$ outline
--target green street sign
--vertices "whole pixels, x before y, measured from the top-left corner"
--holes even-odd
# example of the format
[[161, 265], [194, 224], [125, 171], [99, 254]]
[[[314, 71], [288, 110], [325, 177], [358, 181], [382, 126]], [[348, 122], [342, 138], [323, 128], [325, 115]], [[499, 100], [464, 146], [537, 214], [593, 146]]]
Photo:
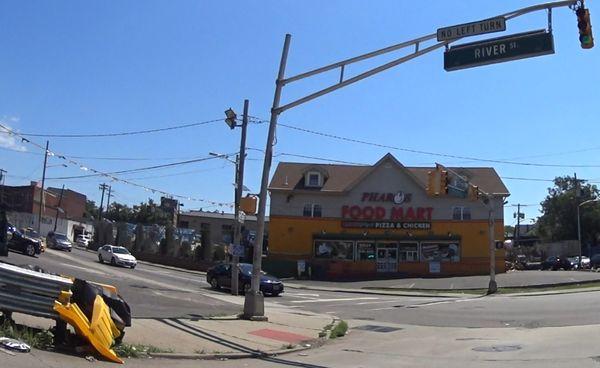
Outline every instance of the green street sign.
[[509, 61], [538, 56], [546, 55], [554, 53], [553, 34], [540, 29], [539, 31], [528, 32], [471, 43], [464, 44], [452, 47], [444, 53], [444, 70], [451, 71]]

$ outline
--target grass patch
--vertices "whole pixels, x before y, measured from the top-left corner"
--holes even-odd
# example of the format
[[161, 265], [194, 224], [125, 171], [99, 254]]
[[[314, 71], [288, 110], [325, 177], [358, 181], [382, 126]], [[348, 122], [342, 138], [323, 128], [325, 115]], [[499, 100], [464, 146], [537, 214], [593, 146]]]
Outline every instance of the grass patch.
[[52, 347], [54, 342], [54, 336], [52, 332], [48, 330], [44, 330], [36, 329], [25, 326], [17, 325], [13, 322], [5, 319], [0, 325], [0, 337], [7, 337], [21, 341], [29, 345], [30, 347], [38, 349], [48, 349]]
[[319, 333], [319, 338], [323, 338], [327, 336], [328, 332], [332, 329], [334, 325], [334, 321], [331, 322], [331, 323], [323, 327], [323, 328]]
[[137, 358], [146, 356], [150, 353], [172, 353], [175, 352], [171, 349], [165, 349], [159, 348], [155, 346], [150, 345], [134, 344], [129, 344], [123, 343], [113, 347], [113, 349], [118, 356], [124, 358]]
[[390, 288], [382, 287], [364, 287], [361, 289], [372, 290], [388, 291], [401, 292], [405, 292], [409, 293], [414, 292], [430, 294], [458, 294], [479, 295], [487, 293], [487, 289], [428, 289], [406, 288], [396, 288], [388, 287]]
[[333, 339], [347, 335], [346, 334], [348, 329], [348, 325], [345, 321], [341, 320], [337, 325], [335, 325], [331, 331], [330, 335], [330, 339]]
[[543, 287], [515, 287], [499, 288], [497, 293], [504, 294], [522, 293], [535, 292], [553, 291], [570, 290], [596, 288], [600, 288], [600, 282], [584, 282], [586, 283], [581, 283], [562, 285]]

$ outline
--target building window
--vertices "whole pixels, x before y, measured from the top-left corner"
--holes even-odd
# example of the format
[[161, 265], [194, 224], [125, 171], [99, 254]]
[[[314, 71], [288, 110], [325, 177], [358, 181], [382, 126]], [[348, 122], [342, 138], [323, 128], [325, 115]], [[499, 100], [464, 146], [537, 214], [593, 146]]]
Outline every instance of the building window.
[[322, 176], [320, 172], [315, 171], [311, 171], [306, 174], [305, 181], [305, 186], [308, 187], [322, 187]]
[[317, 204], [306, 204], [303, 208], [303, 216], [306, 217], [322, 217], [322, 209], [321, 205]]
[[417, 262], [419, 258], [418, 253], [418, 245], [415, 243], [401, 243], [399, 246], [399, 261], [402, 262]]
[[370, 260], [369, 261], [375, 260], [375, 244], [372, 242], [358, 242], [357, 245], [357, 260], [362, 261]]
[[471, 219], [471, 215], [470, 208], [466, 207], [457, 206], [452, 208], [452, 219], [455, 220], [469, 220]]
[[421, 261], [443, 261], [460, 262], [460, 244], [456, 242], [421, 242]]
[[314, 250], [315, 258], [320, 259], [354, 260], [354, 243], [350, 241], [322, 240], [316, 240], [314, 243]]
[[226, 244], [232, 244], [233, 242], [233, 226], [231, 225], [222, 225], [222, 241]]

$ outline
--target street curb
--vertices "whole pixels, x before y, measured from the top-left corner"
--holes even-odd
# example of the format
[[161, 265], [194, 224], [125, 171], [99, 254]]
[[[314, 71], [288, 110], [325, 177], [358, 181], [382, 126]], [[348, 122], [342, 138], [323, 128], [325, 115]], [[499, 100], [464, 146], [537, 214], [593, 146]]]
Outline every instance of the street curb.
[[524, 297], [531, 296], [544, 296], [555, 295], [570, 294], [590, 292], [596, 292], [600, 291], [600, 287], [596, 288], [586, 288], [572, 289], [552, 291], [538, 292], [515, 293], [511, 294], [496, 294], [499, 296]]
[[[143, 264], [151, 266], [160, 268], [173, 270], [198, 275], [205, 276], [207, 272], [191, 270], [164, 265], [149, 262], [147, 261], [139, 260], [136, 262]], [[73, 247], [73, 249], [78, 249], [78, 250], [87, 252], [96, 254], [98, 252], [96, 251], [85, 248], [77, 247]]]
[[178, 360], [208, 360], [229, 359], [233, 359], [256, 358], [277, 356], [307, 350], [313, 348], [313, 343], [308, 346], [301, 346], [289, 349], [283, 349], [265, 352], [266, 351], [258, 351], [251, 353], [242, 352], [236, 353], [199, 354], [169, 353], [148, 353], [147, 355], [153, 358], [158, 358]]
[[302, 290], [326, 291], [331, 292], [339, 292], [361, 294], [380, 295], [397, 296], [420, 297], [430, 297], [451, 298], [469, 296], [476, 296], [480, 294], [464, 294], [444, 293], [440, 294], [430, 293], [431, 294], [423, 293], [398, 292], [379, 290], [355, 289], [332, 288], [322, 287], [316, 287], [304, 285], [286, 284], [285, 286], [288, 288]]

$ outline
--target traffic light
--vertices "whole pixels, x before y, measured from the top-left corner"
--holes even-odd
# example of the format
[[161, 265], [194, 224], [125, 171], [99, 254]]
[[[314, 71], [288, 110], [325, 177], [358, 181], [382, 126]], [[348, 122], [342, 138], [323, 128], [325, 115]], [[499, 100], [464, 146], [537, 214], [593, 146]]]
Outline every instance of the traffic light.
[[445, 170], [441, 170], [440, 173], [440, 192], [444, 194], [448, 194], [448, 190], [449, 182], [448, 172]]
[[582, 49], [591, 49], [594, 45], [594, 43], [591, 26], [590, 15], [589, 10], [581, 6], [576, 11], [577, 18], [580, 37], [579, 38], [581, 45]]
[[480, 193], [478, 187], [478, 186], [473, 185], [469, 185], [468, 192], [468, 196], [469, 200], [475, 201], [479, 199]]

